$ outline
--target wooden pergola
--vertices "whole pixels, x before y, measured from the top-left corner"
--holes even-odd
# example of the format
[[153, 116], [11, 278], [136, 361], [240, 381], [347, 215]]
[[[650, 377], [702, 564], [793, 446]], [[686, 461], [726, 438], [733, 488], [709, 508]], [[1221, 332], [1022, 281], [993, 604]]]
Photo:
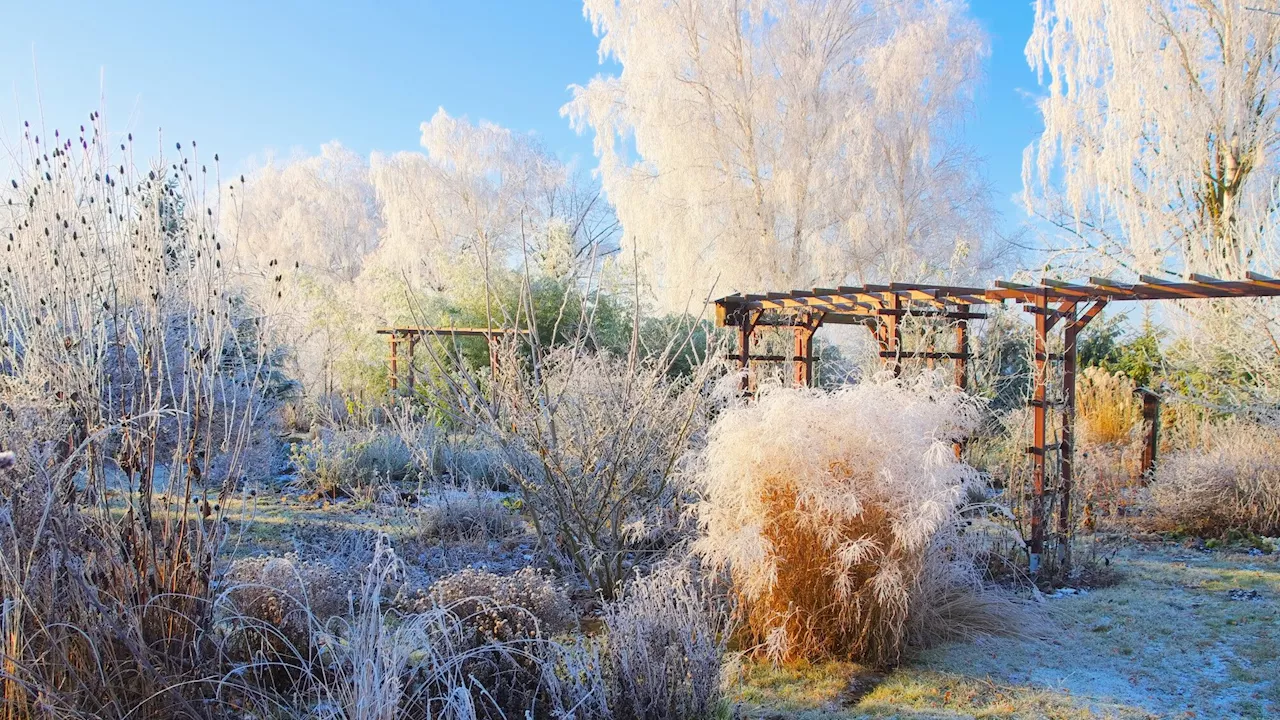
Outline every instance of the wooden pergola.
[[[1046, 279], [1035, 285], [998, 281], [988, 288], [906, 283], [730, 295], [715, 301], [717, 325], [738, 328], [737, 362], [743, 373], [743, 391], [751, 390], [751, 362], [792, 362], [797, 385], [814, 385], [813, 335], [825, 324], [866, 325], [876, 337], [882, 360], [898, 376], [904, 359], [954, 360], [956, 384], [963, 389], [967, 383], [967, 365], [970, 357], [968, 322], [987, 317], [973, 308], [1013, 301], [1033, 316], [1035, 330], [1033, 388], [1030, 403], [1033, 413], [1032, 445], [1026, 449], [1033, 461], [1030, 554], [1031, 571], [1038, 571], [1045, 542], [1046, 476], [1049, 454], [1057, 452], [1057, 523], [1059, 562], [1070, 563], [1066, 540], [1069, 536], [1076, 398], [1077, 340], [1079, 334], [1110, 302], [1268, 297], [1280, 296], [1280, 280], [1249, 272], [1244, 280], [1224, 280], [1195, 274], [1179, 282], [1142, 275], [1136, 284], [1095, 277], [1082, 284]], [[902, 341], [902, 321], [908, 317], [930, 318], [955, 324], [955, 346], [953, 351], [906, 350]], [[755, 355], [751, 350], [757, 328], [793, 328], [793, 355]], [[1062, 363], [1060, 397], [1049, 398], [1049, 363]], [[1060, 412], [1060, 435], [1052, 444], [1047, 436], [1049, 411]], [[1063, 331], [1063, 352], [1049, 353], [1050, 332]]]
[[375, 333], [388, 336], [389, 352], [388, 360], [389, 386], [393, 392], [399, 388], [399, 359], [398, 352], [400, 344], [406, 344], [408, 370], [406, 383], [409, 390], [414, 389], [416, 380], [414, 366], [415, 347], [424, 337], [441, 338], [481, 337], [486, 340], [490, 357], [490, 367], [496, 371], [498, 364], [498, 346], [494, 340], [510, 335], [529, 335], [529, 330], [497, 329], [470, 327], [417, 326], [395, 326], [378, 328]]

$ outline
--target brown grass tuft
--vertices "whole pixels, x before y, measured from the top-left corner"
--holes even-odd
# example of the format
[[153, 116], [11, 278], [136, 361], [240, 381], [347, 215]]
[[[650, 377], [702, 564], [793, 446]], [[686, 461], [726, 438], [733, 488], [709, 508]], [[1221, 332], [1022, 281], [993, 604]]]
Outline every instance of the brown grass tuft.
[[[965, 499], [978, 481], [976, 470], [957, 461], [950, 444], [976, 425], [977, 409], [968, 397], [928, 376], [911, 386], [887, 379], [829, 393], [785, 389], [764, 394], [756, 403], [726, 411], [713, 428], [701, 477], [706, 498], [698, 510], [706, 536], [696, 545], [704, 556], [728, 569], [741, 602], [746, 642], [777, 661], [829, 658], [854, 660], [872, 665], [893, 665], [907, 655], [913, 641], [923, 643], [998, 626], [990, 611], [1009, 607], [1008, 598], [985, 587], [979, 565], [984, 535], [964, 532], [969, 520], [961, 515]], [[967, 594], [985, 599], [964, 604], [958, 599]], [[919, 624], [919, 618], [937, 624], [932, 628]]]

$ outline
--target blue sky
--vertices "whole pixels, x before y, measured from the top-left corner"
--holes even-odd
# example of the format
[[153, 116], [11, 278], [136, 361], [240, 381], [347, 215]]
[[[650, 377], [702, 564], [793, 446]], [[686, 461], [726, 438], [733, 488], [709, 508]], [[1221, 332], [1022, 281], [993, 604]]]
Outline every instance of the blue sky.
[[[266, 151], [314, 153], [322, 143], [336, 140], [361, 153], [417, 148], [420, 124], [442, 106], [451, 113], [538, 134], [552, 152], [592, 167], [590, 139], [573, 134], [558, 110], [569, 98], [567, 87], [612, 69], [598, 63], [596, 39], [574, 0], [471, 0], [361, 3], [319, 2], [65, 2], [33, 0], [0, 0], [0, 127], [11, 133], [18, 119], [35, 119], [38, 102], [50, 127], [77, 127], [98, 104], [104, 87], [108, 126], [144, 138], [163, 127], [165, 142], [197, 140], [203, 152], [220, 152], [226, 172], [236, 172]], [[992, 50], [976, 111], [964, 130], [985, 160], [1006, 230], [1021, 222], [1021, 213], [1008, 198], [1020, 189], [1021, 152], [1041, 127], [1028, 95], [1037, 87], [1022, 53], [1033, 19], [1031, 0], [971, 0], [971, 11], [989, 32]]]

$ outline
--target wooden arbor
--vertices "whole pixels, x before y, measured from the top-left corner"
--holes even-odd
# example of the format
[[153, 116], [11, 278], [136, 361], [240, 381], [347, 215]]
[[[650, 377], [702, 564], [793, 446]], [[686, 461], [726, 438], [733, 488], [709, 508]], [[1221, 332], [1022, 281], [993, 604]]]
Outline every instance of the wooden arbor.
[[408, 365], [407, 386], [411, 391], [415, 386], [416, 376], [414, 368], [414, 353], [416, 345], [425, 337], [482, 337], [486, 339], [490, 355], [490, 367], [496, 370], [498, 366], [498, 360], [496, 340], [508, 334], [528, 334], [529, 330], [516, 330], [419, 326], [378, 327], [377, 334], [388, 336], [389, 352], [388, 360], [389, 386], [392, 391], [396, 391], [399, 386], [398, 348], [400, 344], [406, 344]]
[[[1013, 301], [1032, 314], [1035, 328], [1033, 386], [1030, 404], [1033, 414], [1032, 444], [1027, 450], [1032, 462], [1032, 496], [1030, 526], [1030, 570], [1038, 571], [1045, 545], [1047, 513], [1055, 501], [1058, 562], [1068, 565], [1075, 423], [1077, 336], [1111, 301], [1175, 300], [1280, 296], [1280, 280], [1248, 272], [1245, 280], [1222, 280], [1194, 274], [1179, 283], [1141, 275], [1139, 283], [1122, 283], [1099, 277], [1080, 284], [1044, 279], [1037, 286], [999, 281], [989, 288], [900, 283], [755, 294], [735, 294], [715, 301], [718, 325], [738, 328], [737, 364], [744, 371], [743, 390], [749, 390], [751, 362], [792, 362], [797, 384], [814, 384], [812, 338], [818, 327], [831, 323], [865, 325], [872, 331], [880, 347], [880, 356], [895, 374], [900, 374], [902, 360], [911, 358], [955, 360], [957, 386], [965, 387], [969, 358], [968, 321], [985, 317], [971, 308]], [[903, 349], [901, 322], [907, 315], [955, 322], [956, 344], [954, 352]], [[751, 348], [756, 329], [763, 327], [792, 327], [794, 335], [794, 353], [790, 356], [752, 355]], [[1050, 363], [1061, 363], [1061, 384], [1050, 397]], [[1050, 332], [1063, 331], [1062, 353], [1049, 353]], [[1059, 413], [1058, 436], [1049, 442], [1050, 411]], [[1056, 484], [1047, 474], [1056, 470]], [[1056, 463], [1048, 458], [1056, 452]]]

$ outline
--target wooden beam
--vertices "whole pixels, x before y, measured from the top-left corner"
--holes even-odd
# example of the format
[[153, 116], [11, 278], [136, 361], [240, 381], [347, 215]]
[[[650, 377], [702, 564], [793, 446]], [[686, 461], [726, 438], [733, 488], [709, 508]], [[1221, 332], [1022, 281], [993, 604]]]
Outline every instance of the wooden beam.
[[1257, 286], [1273, 290], [1280, 291], [1280, 279], [1274, 278], [1256, 273], [1248, 270], [1245, 274], [1247, 280]]
[[923, 351], [900, 351], [896, 352], [886, 351], [881, 351], [879, 355], [883, 358], [912, 359], [924, 359], [935, 360], [939, 359], [966, 360], [970, 358], [970, 354], [963, 352]]
[[1063, 360], [1061, 431], [1059, 461], [1059, 481], [1061, 490], [1058, 499], [1057, 553], [1060, 573], [1069, 572], [1071, 561], [1071, 541], [1073, 533], [1071, 509], [1074, 477], [1074, 452], [1078, 332], [1082, 326], [1077, 325], [1076, 313], [1078, 308], [1073, 304], [1065, 324]]
[[375, 329], [376, 334], [391, 335], [403, 337], [429, 335], [449, 335], [485, 337], [512, 334], [527, 335], [531, 332], [527, 329], [515, 329], [493, 328], [428, 326], [388, 326]]
[[1046, 462], [1045, 455], [1046, 449], [1047, 416], [1045, 404], [1048, 368], [1047, 358], [1049, 308], [1046, 294], [1042, 294], [1035, 300], [1040, 311], [1035, 315], [1034, 362], [1032, 407], [1033, 419], [1033, 436], [1030, 450], [1032, 457], [1032, 496], [1030, 525], [1029, 570], [1033, 575], [1039, 572], [1044, 546], [1044, 501]]
[[1044, 286], [1051, 288], [1053, 292], [1066, 295], [1071, 297], [1090, 298], [1097, 296], [1096, 288], [1077, 284], [1050, 279], [1046, 278], [1041, 281]]
[[930, 309], [926, 310], [910, 309], [897, 310], [889, 308], [875, 310], [874, 314], [882, 316], [896, 315], [900, 317], [905, 316], [963, 320], [984, 319], [988, 317], [986, 313], [971, 312], [967, 311], [939, 310]]
[[1097, 317], [1109, 302], [1104, 299], [1098, 299], [1084, 313], [1071, 323], [1077, 331], [1081, 330]]
[[398, 340], [398, 335], [392, 333], [389, 338], [389, 389], [394, 392], [398, 389], [398, 356], [397, 358], [398, 350], [397, 346]]

